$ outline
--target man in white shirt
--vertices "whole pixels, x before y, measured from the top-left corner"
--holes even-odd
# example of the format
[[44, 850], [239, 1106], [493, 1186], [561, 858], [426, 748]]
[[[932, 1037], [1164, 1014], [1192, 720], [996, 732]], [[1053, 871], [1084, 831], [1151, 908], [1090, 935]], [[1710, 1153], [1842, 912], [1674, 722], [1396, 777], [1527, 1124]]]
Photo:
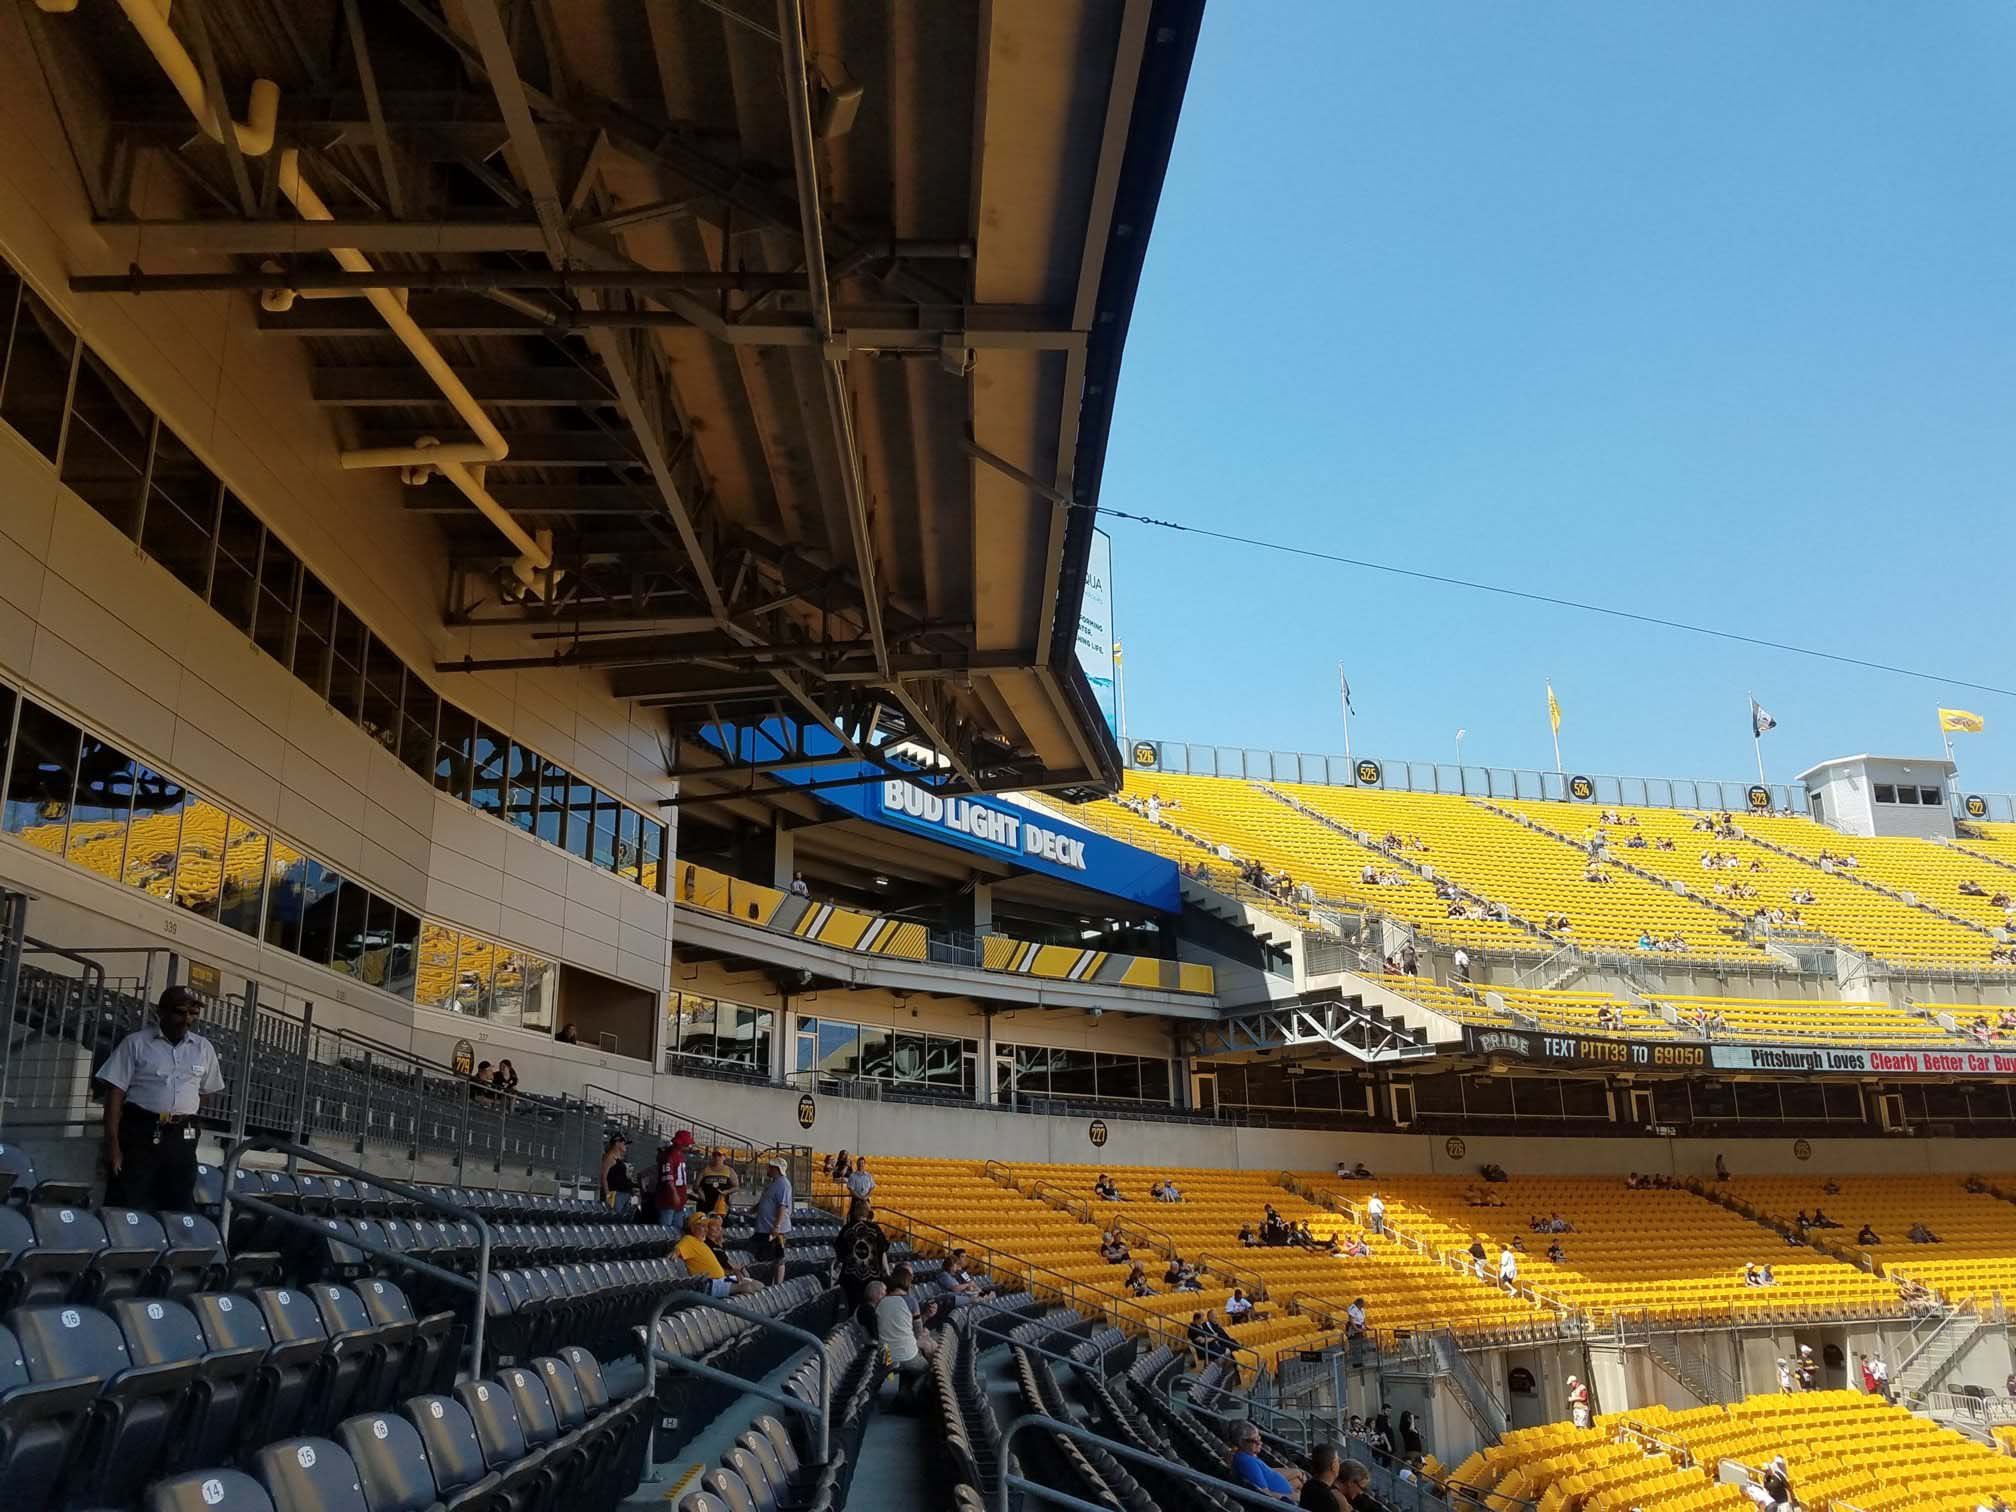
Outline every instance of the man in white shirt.
[[1460, 947], [1454, 952], [1452, 977], [1456, 982], [1467, 983], [1470, 979], [1470, 958], [1466, 950]]
[[876, 1185], [876, 1177], [866, 1169], [866, 1159], [865, 1155], [857, 1159], [847, 1179], [847, 1187], [851, 1197], [860, 1200], [869, 1199]]
[[1509, 1291], [1515, 1289], [1518, 1277], [1518, 1254], [1509, 1246], [1502, 1246], [1498, 1264], [1498, 1277], [1501, 1284]]
[[1363, 1297], [1355, 1299], [1346, 1309], [1347, 1331], [1354, 1334], [1363, 1334], [1366, 1328], [1367, 1316]]
[[95, 1076], [106, 1088], [104, 1123], [105, 1157], [109, 1175], [106, 1201], [112, 1205], [183, 1212], [193, 1207], [197, 1165], [197, 1116], [202, 1095], [224, 1091], [225, 1083], [214, 1046], [190, 1029], [200, 1010], [201, 997], [188, 987], [172, 986], [164, 991], [156, 1007], [157, 1022], [124, 1037]]
[[899, 1384], [898, 1404], [908, 1406], [927, 1377], [936, 1342], [928, 1334], [920, 1338], [908, 1297], [914, 1279], [910, 1266], [900, 1264], [891, 1275], [887, 1292], [875, 1305], [876, 1337]]
[[1385, 1230], [1385, 1216], [1386, 1210], [1383, 1199], [1375, 1192], [1366, 1203], [1367, 1225], [1374, 1234], [1383, 1234]]

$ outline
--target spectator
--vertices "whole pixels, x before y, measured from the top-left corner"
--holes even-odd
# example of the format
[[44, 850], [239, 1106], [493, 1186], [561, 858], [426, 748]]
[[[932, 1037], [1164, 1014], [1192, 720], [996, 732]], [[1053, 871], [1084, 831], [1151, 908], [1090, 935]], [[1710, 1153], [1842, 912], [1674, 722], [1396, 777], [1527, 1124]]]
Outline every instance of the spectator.
[[677, 1231], [684, 1231], [689, 1184], [688, 1173], [688, 1154], [693, 1138], [691, 1130], [681, 1129], [675, 1133], [671, 1142], [660, 1150], [657, 1165], [654, 1203], [659, 1226]]
[[1516, 1252], [1509, 1246], [1502, 1246], [1498, 1264], [1498, 1277], [1500, 1285], [1508, 1292], [1516, 1291], [1518, 1276], [1518, 1260]]
[[618, 1132], [609, 1138], [602, 1161], [599, 1179], [599, 1190], [602, 1201], [619, 1214], [627, 1213], [633, 1202], [636, 1189], [635, 1182], [626, 1162], [627, 1138]]
[[575, 1024], [570, 1021], [563, 1026], [556, 1038], [556, 1042], [562, 1044], [573, 1045], [578, 1043], [578, 1035]]
[[1124, 1284], [1125, 1289], [1130, 1296], [1140, 1298], [1155, 1295], [1154, 1290], [1147, 1278], [1144, 1263], [1134, 1261]]
[[1257, 1247], [1259, 1243], [1251, 1224], [1242, 1224], [1237, 1236], [1237, 1243], [1243, 1247]]
[[794, 1194], [781, 1159], [773, 1156], [766, 1163], [767, 1181], [756, 1208], [754, 1254], [757, 1261], [771, 1268], [770, 1284], [779, 1284], [785, 1279], [786, 1261], [786, 1241], [792, 1227]]
[[684, 1264], [689, 1275], [701, 1280], [703, 1293], [716, 1299], [752, 1294], [762, 1289], [758, 1283], [738, 1273], [731, 1273], [723, 1264], [716, 1250], [707, 1240], [712, 1221], [704, 1214], [694, 1213], [686, 1219], [686, 1234], [675, 1245], [674, 1256]]
[[1921, 1222], [1913, 1224], [1907, 1232], [1907, 1239], [1913, 1244], [1934, 1244], [1942, 1242], [1939, 1236]]
[[1779, 1357], [1776, 1361], [1776, 1373], [1780, 1395], [1790, 1395], [1793, 1391], [1793, 1373], [1789, 1361], [1784, 1357]]
[[494, 1086], [494, 1074], [491, 1061], [486, 1060], [478, 1062], [471, 1076], [471, 1081], [474, 1087], [487, 1091]]
[[1300, 1491], [1298, 1506], [1311, 1512], [1342, 1512], [1350, 1505], [1336, 1486], [1342, 1466], [1338, 1452], [1331, 1444], [1319, 1443], [1310, 1450], [1310, 1472]]
[[1545, 1257], [1552, 1263], [1558, 1266], [1566, 1262], [1565, 1252], [1557, 1239], [1550, 1243]]
[[809, 890], [801, 872], [795, 872], [789, 887], [789, 891], [792, 896], [804, 898], [809, 896]]
[[1385, 1231], [1385, 1223], [1386, 1207], [1380, 1195], [1376, 1192], [1371, 1195], [1366, 1205], [1367, 1226], [1375, 1235], [1383, 1235]]
[[1487, 1163], [1480, 1168], [1480, 1174], [1484, 1181], [1491, 1183], [1505, 1183], [1510, 1179], [1502, 1166], [1495, 1163]]
[[1800, 1345], [1795, 1366], [1801, 1392], [1810, 1392], [1817, 1389], [1818, 1365], [1811, 1345]]
[[1094, 1186], [1095, 1194], [1105, 1201], [1124, 1201], [1117, 1187], [1108, 1174], [1102, 1172], [1095, 1181]]
[[1419, 1429], [1419, 1420], [1412, 1410], [1402, 1410], [1398, 1427], [1400, 1452], [1411, 1462], [1425, 1453], [1425, 1444]]
[[1360, 1296], [1355, 1298], [1346, 1310], [1346, 1327], [1347, 1337], [1362, 1337], [1367, 1332], [1367, 1316], [1364, 1298]]
[[1345, 1503], [1355, 1509], [1364, 1508], [1368, 1512], [1379, 1512], [1370, 1494], [1370, 1471], [1365, 1465], [1354, 1459], [1345, 1459], [1341, 1465], [1337, 1482]]
[[1263, 1438], [1258, 1424], [1249, 1419], [1240, 1423], [1235, 1431], [1233, 1455], [1231, 1459], [1228, 1478], [1236, 1484], [1251, 1490], [1262, 1492], [1284, 1501], [1296, 1500], [1303, 1477], [1302, 1472], [1290, 1470], [1293, 1479], [1267, 1465], [1259, 1456]]
[[1102, 1233], [1099, 1246], [1099, 1252], [1103, 1260], [1110, 1264], [1126, 1263], [1130, 1258], [1130, 1252], [1118, 1228], [1113, 1228]]
[[698, 1204], [701, 1210], [713, 1215], [725, 1215], [729, 1206], [730, 1196], [739, 1184], [739, 1179], [727, 1160], [723, 1150], [715, 1148], [700, 1172], [697, 1183], [698, 1191]]
[[1877, 1393], [1888, 1402], [1891, 1398], [1888, 1367], [1880, 1355], [1870, 1358], [1869, 1367], [1875, 1380]]
[[1186, 1333], [1186, 1339], [1192, 1351], [1200, 1361], [1208, 1361], [1217, 1358], [1223, 1351], [1222, 1346], [1205, 1323], [1203, 1312], [1194, 1312]]
[[1794, 1496], [1785, 1459], [1782, 1454], [1773, 1458], [1762, 1474], [1763, 1488], [1774, 1504], [1784, 1506], [1793, 1504]]
[[1760, 1267], [1758, 1285], [1764, 1287], [1776, 1286], [1776, 1281], [1771, 1264], [1767, 1262]]
[[839, 1281], [847, 1306], [851, 1309], [861, 1306], [868, 1281], [885, 1278], [888, 1238], [874, 1219], [872, 1205], [865, 1199], [856, 1199], [850, 1205], [847, 1222], [836, 1235], [834, 1247]]
[[1452, 980], [1461, 983], [1468, 983], [1470, 979], [1470, 958], [1466, 950], [1459, 946], [1452, 957]]
[[[1865, 1352], [1858, 1352], [1857, 1357], [1862, 1390], [1865, 1395], [1877, 1395], [1877, 1385], [1871, 1363], [1871, 1357]], [[2012, 1382], [2016, 1382], [2016, 1376], [2012, 1376]]]
[[898, 1265], [887, 1285], [887, 1293], [876, 1303], [876, 1337], [898, 1382], [897, 1404], [904, 1410], [911, 1409], [928, 1375], [931, 1355], [935, 1352], [936, 1341], [927, 1334], [920, 1337], [908, 1298], [913, 1282], [913, 1274], [909, 1265]]
[[970, 1274], [968, 1258], [964, 1249], [955, 1249], [940, 1274], [938, 1284], [953, 1308], [963, 1307], [987, 1295], [988, 1289]]
[[853, 1170], [846, 1180], [847, 1189], [852, 1198], [862, 1200], [870, 1198], [876, 1185], [876, 1178], [868, 1171], [865, 1155], [856, 1159]]
[[848, 1150], [842, 1149], [833, 1157], [830, 1173], [833, 1179], [844, 1186], [852, 1174], [853, 1163]]
[[1410, 943], [1402, 947], [1401, 956], [1401, 964], [1403, 973], [1410, 976], [1418, 976], [1418, 957], [1415, 947]]
[[1573, 1374], [1567, 1377], [1568, 1398], [1573, 1425], [1580, 1429], [1588, 1429], [1591, 1421], [1591, 1402], [1589, 1388]]
[[1717, 1153], [1714, 1159], [1715, 1178], [1718, 1182], [1730, 1180], [1730, 1176], [1723, 1153]]
[[519, 1076], [509, 1059], [501, 1059], [494, 1074], [493, 1085], [501, 1092], [508, 1094], [515, 1092], [519, 1084]]
[[1473, 1240], [1467, 1252], [1472, 1263], [1472, 1268], [1477, 1279], [1484, 1280], [1488, 1275], [1488, 1252], [1483, 1242], [1482, 1236], [1476, 1236]]

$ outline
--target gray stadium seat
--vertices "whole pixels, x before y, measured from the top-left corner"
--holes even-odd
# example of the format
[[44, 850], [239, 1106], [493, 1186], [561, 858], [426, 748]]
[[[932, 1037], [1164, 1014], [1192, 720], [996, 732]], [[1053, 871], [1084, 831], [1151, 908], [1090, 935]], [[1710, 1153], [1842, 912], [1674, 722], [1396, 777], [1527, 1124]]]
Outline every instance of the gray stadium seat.
[[32, 1371], [14, 1332], [0, 1325], [0, 1485], [5, 1485], [9, 1502], [26, 1508], [46, 1505], [62, 1475], [82, 1417], [96, 1398], [100, 1383], [94, 1376], [70, 1377], [39, 1375]]
[[307, 1437], [283, 1440], [261, 1449], [255, 1457], [255, 1471], [278, 1512], [371, 1512], [354, 1464], [341, 1446], [325, 1438]]
[[240, 1471], [228, 1469], [207, 1469], [163, 1479], [150, 1488], [145, 1505], [148, 1512], [272, 1512], [273, 1504], [263, 1487], [250, 1476]]
[[403, 1415], [376, 1412], [352, 1416], [339, 1426], [336, 1436], [353, 1460], [370, 1512], [426, 1512], [438, 1502], [435, 1480], [418, 1431]]

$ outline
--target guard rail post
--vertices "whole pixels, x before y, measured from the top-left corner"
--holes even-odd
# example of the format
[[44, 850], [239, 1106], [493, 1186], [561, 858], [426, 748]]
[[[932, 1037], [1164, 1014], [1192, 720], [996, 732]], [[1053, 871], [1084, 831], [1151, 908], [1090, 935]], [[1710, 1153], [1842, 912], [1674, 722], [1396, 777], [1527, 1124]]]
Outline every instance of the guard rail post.
[[461, 1095], [461, 1110], [454, 1156], [454, 1164], [458, 1178], [458, 1184], [466, 1180], [465, 1157], [468, 1149], [473, 1095], [471, 1082], [466, 1079], [459, 1079]]
[[[303, 1145], [307, 1122], [307, 1104], [313, 1058], [311, 1054], [314, 1026], [314, 1001], [310, 999], [304, 1003], [301, 1029], [300, 1066], [297, 1082], [297, 1097], [290, 1139], [295, 1146]], [[298, 1173], [298, 1158], [290, 1154], [288, 1158], [288, 1171], [291, 1177]]]
[[7, 1086], [11, 1067], [11, 1050], [18, 996], [28, 903], [27, 894], [17, 891], [0, 892], [0, 906], [4, 906], [4, 918], [0, 918], [0, 1128], [4, 1128]]
[[254, 1039], [258, 1007], [258, 984], [256, 980], [247, 980], [238, 1030], [238, 1052], [230, 1092], [230, 1125], [229, 1138], [234, 1144], [244, 1139], [248, 1120], [253, 1066], [255, 1062]]
[[363, 1100], [359, 1115], [358, 1131], [353, 1147], [355, 1153], [362, 1154], [369, 1136], [372, 1101], [376, 1078], [372, 1052], [367, 1046], [363, 1053]]

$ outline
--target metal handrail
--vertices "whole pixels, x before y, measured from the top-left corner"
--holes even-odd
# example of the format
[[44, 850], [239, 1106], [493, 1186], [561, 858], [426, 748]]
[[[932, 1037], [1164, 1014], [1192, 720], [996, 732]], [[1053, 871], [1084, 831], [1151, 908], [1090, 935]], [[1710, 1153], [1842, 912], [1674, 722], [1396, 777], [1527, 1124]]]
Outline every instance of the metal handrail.
[[[1007, 1310], [996, 1302], [991, 1301], [983, 1305], [986, 1310], [974, 1309], [967, 1326], [971, 1333], [993, 1339], [1011, 1346], [1028, 1350], [1052, 1361], [1079, 1368], [1081, 1364], [1068, 1354], [1054, 1350], [1045, 1345], [1012, 1338], [1009, 1332], [996, 1328], [983, 1328], [982, 1323], [998, 1316]], [[1097, 1364], [1102, 1376], [1111, 1345], [1099, 1344]], [[1089, 1336], [1078, 1342], [1093, 1342]]]
[[[1216, 1256], [1210, 1252], [1201, 1252], [1193, 1263], [1201, 1270], [1228, 1276], [1245, 1288], [1250, 1299], [1257, 1301], [1271, 1300], [1264, 1277], [1257, 1272], [1235, 1265]], [[1294, 1299], [1292, 1295], [1284, 1305], [1293, 1310]]]
[[[693, 1291], [672, 1292], [660, 1299], [642, 1330], [646, 1368], [645, 1390], [655, 1398], [658, 1366], [665, 1363], [676, 1370], [748, 1392], [815, 1421], [817, 1431], [815, 1460], [824, 1465], [830, 1458], [831, 1363], [822, 1340], [806, 1330], [721, 1299], [710, 1298]], [[817, 1408], [781, 1391], [688, 1358], [660, 1351], [657, 1344], [658, 1324], [676, 1301], [682, 1310], [702, 1308], [716, 1310], [808, 1343], [819, 1363], [820, 1397]]]
[[233, 1195], [234, 1177], [245, 1154], [256, 1151], [283, 1154], [380, 1187], [418, 1205], [444, 1213], [475, 1228], [480, 1239], [475, 1279], [434, 1265], [354, 1233], [339, 1235], [337, 1242], [409, 1267], [457, 1288], [473, 1292], [476, 1298], [471, 1344], [473, 1366], [480, 1372], [484, 1357], [492, 1236], [491, 1225], [479, 1214], [453, 1202], [293, 1142], [269, 1137], [256, 1137], [239, 1141], [226, 1154], [222, 1169], [223, 1194], [219, 1224], [220, 1237], [228, 1249], [233, 1203], [324, 1237], [330, 1232], [305, 1216], [254, 1197]]
[[1034, 1482], [1010, 1467], [1016, 1463], [1010, 1450], [1016, 1437], [1029, 1429], [1048, 1431], [1100, 1448], [1116, 1458], [1155, 1468], [1158, 1473], [1175, 1476], [1243, 1503], [1277, 1509], [1282, 1505], [1277, 1498], [1195, 1470], [1174, 1461], [1150, 1454], [1097, 1434], [1074, 1423], [1065, 1423], [1040, 1413], [1028, 1413], [1015, 1418], [1003, 1433], [1000, 1452], [1003, 1469], [994, 1498], [995, 1512], [1009, 1512], [1011, 1489], [1082, 1512], [1109, 1512], [1098, 1504]]

